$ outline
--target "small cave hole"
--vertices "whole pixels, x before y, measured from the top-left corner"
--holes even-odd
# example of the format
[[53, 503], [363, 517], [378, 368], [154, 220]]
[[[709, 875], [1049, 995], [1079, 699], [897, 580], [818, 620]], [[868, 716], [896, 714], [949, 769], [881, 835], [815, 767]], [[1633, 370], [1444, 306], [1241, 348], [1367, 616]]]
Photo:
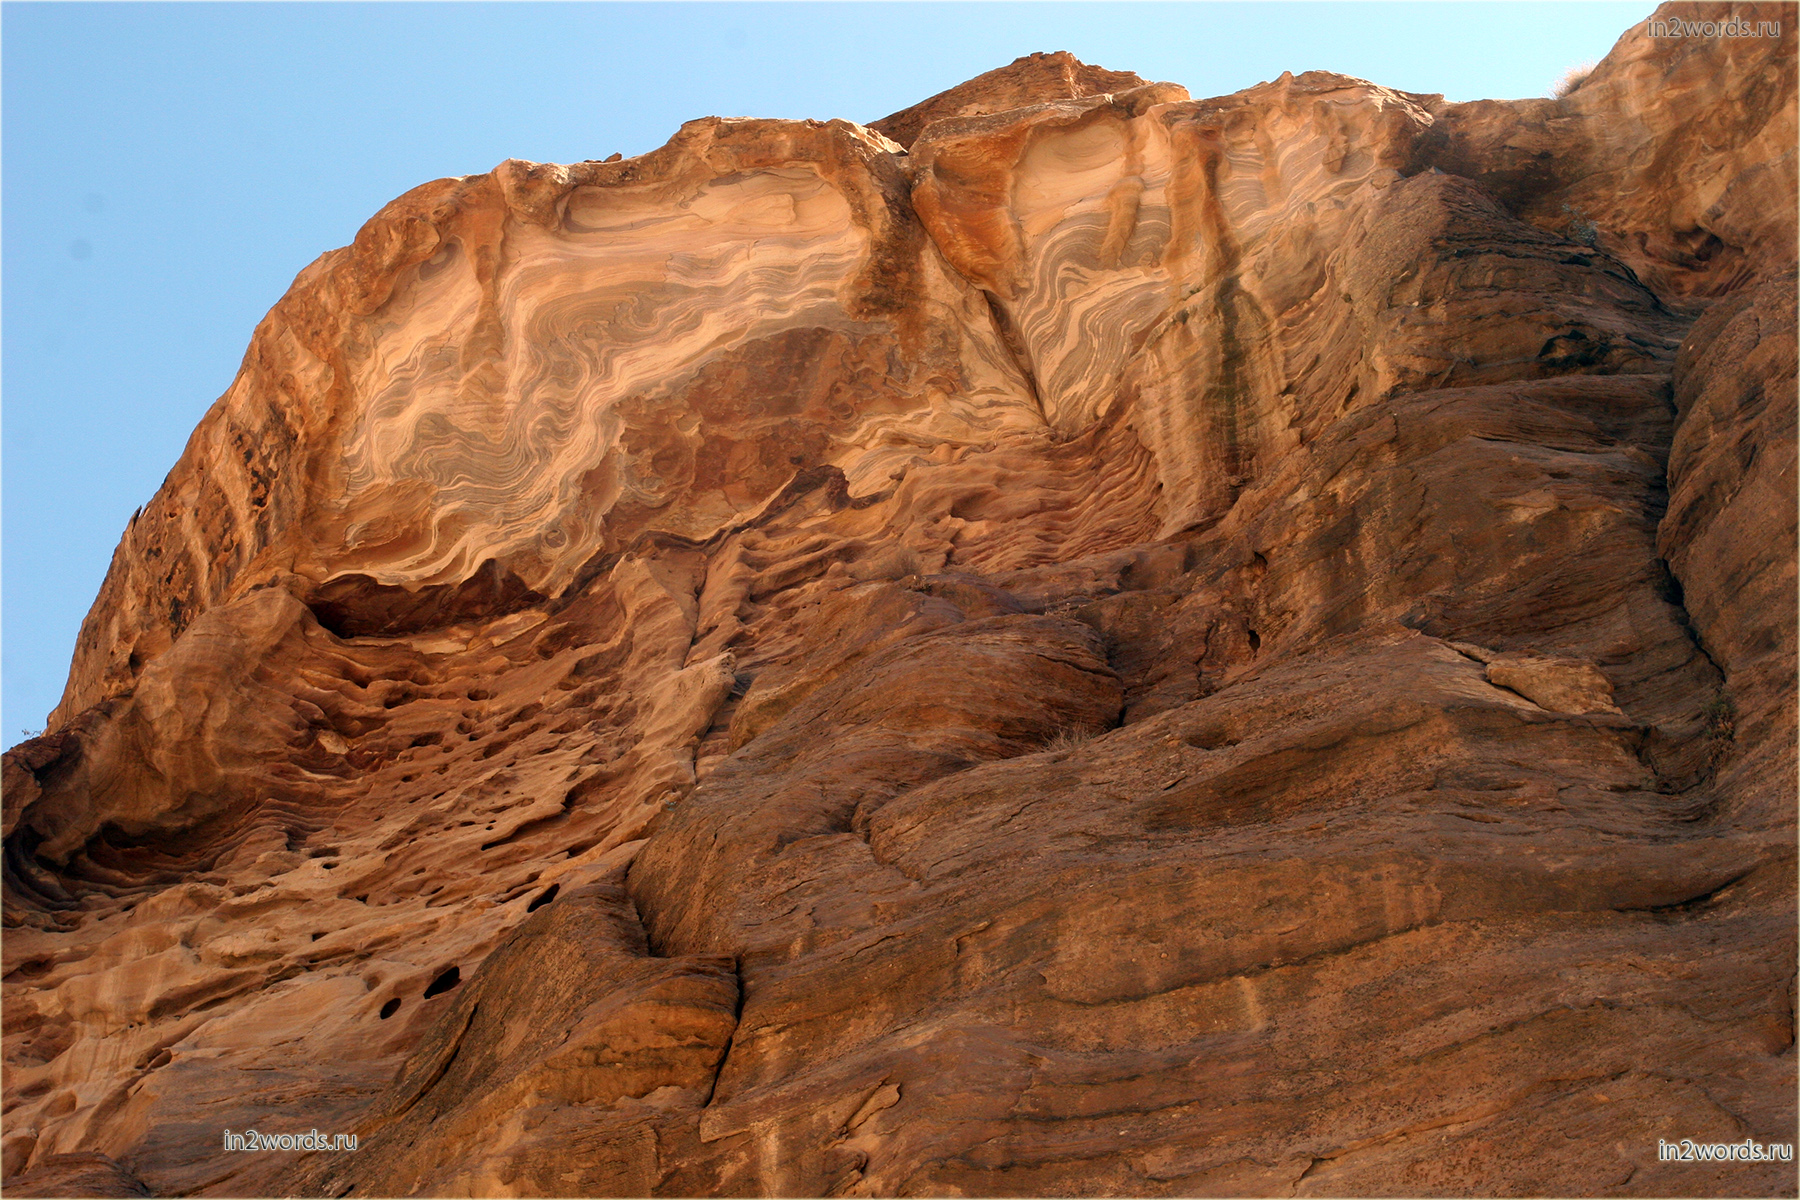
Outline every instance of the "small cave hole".
[[460, 975], [459, 968], [453, 965], [438, 975], [425, 990], [423, 994], [425, 998], [430, 998], [443, 993], [457, 986], [460, 982]]
[[322, 869], [327, 870], [335, 869], [339, 865], [339, 861], [326, 862], [321, 864]]
[[527, 912], [532, 912], [552, 902], [558, 893], [560, 884], [553, 884], [527, 904]]
[[392, 998], [383, 1004], [379, 1012], [379, 1018], [383, 1020], [389, 1019], [397, 1011], [401, 1004], [400, 998]]
[[1182, 740], [1187, 746], [1197, 749], [1210, 751], [1228, 748], [1239, 744], [1239, 739], [1233, 736], [1221, 726], [1201, 726], [1186, 733]]
[[311, 941], [315, 942], [322, 939], [325, 935], [323, 931], [316, 931], [311, 933], [310, 938]]
[[1247, 631], [1247, 639], [1251, 652], [1254, 654], [1260, 651], [1261, 639], [1259, 635], [1255, 630], [1252, 629]]

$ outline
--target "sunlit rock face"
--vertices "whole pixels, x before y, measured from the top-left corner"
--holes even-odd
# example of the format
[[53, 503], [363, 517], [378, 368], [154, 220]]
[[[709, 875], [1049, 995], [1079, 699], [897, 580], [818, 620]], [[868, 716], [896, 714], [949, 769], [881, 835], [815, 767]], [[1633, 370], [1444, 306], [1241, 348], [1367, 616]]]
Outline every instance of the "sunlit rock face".
[[[1459, 105], [1316, 71], [1211, 100], [1054, 54], [1028, 57], [874, 124], [702, 119], [647, 156], [564, 167], [522, 163], [414, 189], [306, 271], [258, 329], [240, 374], [121, 542], [48, 732], [5, 755], [5, 1179], [10, 1194], [1768, 1194], [1796, 1187], [1792, 1164], [1660, 1162], [1657, 1139], [1791, 1141], [1794, 1113], [1794, 35], [1780, 9], [1735, 5], [1744, 20], [1784, 20], [1780, 39], [1669, 41], [1637, 27], [1569, 98]], [[356, 1133], [356, 1152], [224, 1151], [225, 1131]]]
[[1165, 536], [1216, 520], [1232, 507], [1244, 483], [1341, 415], [1405, 390], [1582, 373], [1657, 371], [1673, 348], [1678, 326], [1618, 264], [1575, 253], [1564, 239], [1525, 230], [1480, 188], [1438, 172], [1402, 174], [1434, 120], [1422, 100], [1316, 71], [1215, 101], [1193, 102], [1167, 85], [932, 126], [915, 145], [909, 164], [919, 216], [956, 268], [985, 289], [1052, 425], [1079, 430], [1128, 405], [1141, 442], [1157, 458]]
[[384, 209], [350, 247], [315, 262], [260, 328], [246, 368], [200, 429], [164, 491], [133, 523], [101, 604], [86, 625], [61, 713], [71, 716], [124, 687], [201, 611], [272, 583], [303, 597], [340, 633], [389, 633], [510, 611], [564, 594], [645, 532], [697, 540], [752, 515], [800, 470], [830, 463], [866, 492], [923, 450], [970, 445], [1042, 427], [979, 297], [951, 273], [911, 216], [894, 145], [851, 124], [707, 120], [691, 123], [664, 149], [629, 162], [558, 167], [509, 162], [487, 176], [425, 184]]

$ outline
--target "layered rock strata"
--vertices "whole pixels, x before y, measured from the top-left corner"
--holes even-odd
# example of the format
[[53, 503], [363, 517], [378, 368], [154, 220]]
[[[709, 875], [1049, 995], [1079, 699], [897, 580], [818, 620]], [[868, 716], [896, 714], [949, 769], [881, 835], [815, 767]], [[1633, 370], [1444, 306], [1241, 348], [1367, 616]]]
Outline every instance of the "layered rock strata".
[[[1055, 55], [1032, 56], [878, 123], [696, 120], [650, 155], [564, 167], [519, 163], [414, 189], [305, 271], [257, 331], [241, 372], [119, 546], [47, 734], [5, 755], [5, 1180], [14, 1194], [1764, 1194], [1795, 1189], [1793, 1165], [1661, 1163], [1657, 1139], [1792, 1141], [1794, 1117], [1794, 40], [1654, 39], [1641, 25], [1565, 100], [1453, 104], [1316, 71], [1211, 100]], [[357, 1132], [355, 1153], [223, 1153], [222, 1130]], [[1781, 6], [1734, 5], [1743, 20], [1783, 20]]]

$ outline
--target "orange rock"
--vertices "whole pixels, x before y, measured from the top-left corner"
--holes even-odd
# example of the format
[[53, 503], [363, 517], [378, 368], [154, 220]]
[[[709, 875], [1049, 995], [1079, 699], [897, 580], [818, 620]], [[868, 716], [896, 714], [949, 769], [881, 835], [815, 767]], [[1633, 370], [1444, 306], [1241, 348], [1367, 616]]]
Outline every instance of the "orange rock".
[[[1792, 1140], [1794, 939], [1794, 36], [1672, 44], [1636, 28], [1566, 100], [1452, 104], [1316, 71], [1211, 100], [1055, 55], [1029, 57], [877, 123], [696, 120], [650, 155], [564, 167], [520, 162], [413, 190], [304, 272], [257, 331], [241, 372], [119, 546], [47, 733], [5, 754], [5, 1186], [22, 1194], [1590, 1194], [1767, 1194], [1794, 1188], [1792, 1165], [1661, 1163], [1658, 1138]], [[356, 1152], [221, 1151], [223, 1129], [357, 1134]]]

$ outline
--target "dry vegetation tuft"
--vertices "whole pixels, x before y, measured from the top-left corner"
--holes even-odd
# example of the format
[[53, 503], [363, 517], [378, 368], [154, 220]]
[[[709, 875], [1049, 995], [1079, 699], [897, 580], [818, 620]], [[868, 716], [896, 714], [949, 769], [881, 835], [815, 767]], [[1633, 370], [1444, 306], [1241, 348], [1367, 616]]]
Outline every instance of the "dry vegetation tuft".
[[1581, 87], [1591, 74], [1596, 65], [1593, 61], [1588, 61], [1572, 67], [1565, 71], [1552, 88], [1552, 95], [1557, 99], [1565, 98]]

